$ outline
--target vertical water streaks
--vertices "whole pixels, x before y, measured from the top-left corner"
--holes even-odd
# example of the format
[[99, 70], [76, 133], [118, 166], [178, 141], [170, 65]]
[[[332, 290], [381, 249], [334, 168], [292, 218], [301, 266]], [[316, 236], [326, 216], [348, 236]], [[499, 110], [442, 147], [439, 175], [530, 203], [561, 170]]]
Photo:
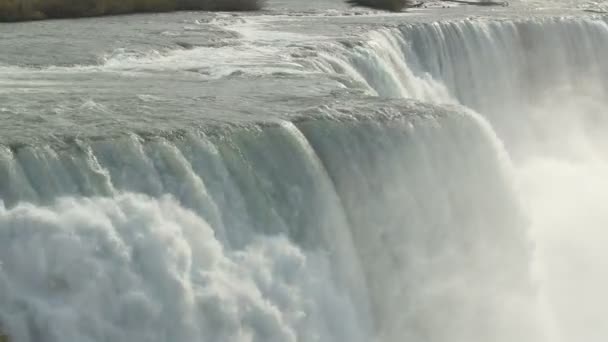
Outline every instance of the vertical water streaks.
[[[0, 310], [0, 322], [17, 341], [149, 340], [154, 341], [429, 341], [539, 341], [530, 268], [533, 257], [527, 234], [528, 223], [516, 194], [521, 194], [535, 234], [545, 296], [565, 340], [580, 335], [593, 342], [604, 335], [598, 323], [586, 332], [576, 314], [592, 324], [602, 311], [592, 304], [605, 280], [595, 272], [600, 266], [602, 238], [605, 163], [601, 135], [589, 128], [601, 127], [604, 97], [593, 94], [605, 90], [605, 21], [550, 19], [525, 22], [466, 21], [407, 26], [370, 33], [370, 42], [348, 48], [337, 44], [334, 56], [315, 62], [320, 71], [344, 73], [379, 96], [417, 99], [437, 104], [464, 103], [481, 113], [486, 119], [460, 106], [410, 105], [398, 101], [379, 111], [373, 105], [343, 109], [322, 108], [320, 117], [161, 136], [134, 136], [70, 142], [62, 146], [0, 147]], [[579, 301], [566, 300], [568, 288], [575, 288]], [[563, 264], [581, 272], [564, 272]], [[586, 234], [572, 234], [576, 227]], [[548, 150], [547, 143], [560, 147]]]
[[[368, 340], [373, 333], [366, 288], [341, 203], [325, 170], [302, 134], [289, 122], [213, 134], [190, 134], [170, 140], [158, 136], [147, 140], [135, 136], [78, 143], [78, 147], [23, 147], [5, 151], [2, 184], [4, 204], [0, 217], [3, 246], [0, 285], [2, 289], [0, 321], [7, 321], [16, 340], [76, 341], [109, 338], [123, 342], [132, 339], [223, 340], [298, 341]], [[63, 307], [56, 307], [55, 297], [66, 301]], [[49, 173], [49, 183], [45, 182], [41, 170]]]
[[[363, 60], [365, 67], [358, 67], [366, 83], [374, 88], [380, 96], [407, 97], [445, 104], [446, 96], [417, 94], [397, 85], [415, 82], [420, 89], [431, 82], [443, 85], [451, 98], [476, 110], [488, 120], [500, 139], [504, 141], [510, 158], [514, 161], [514, 181], [531, 222], [531, 232], [537, 246], [534, 264], [541, 283], [541, 297], [546, 303], [546, 318], [552, 328], [550, 340], [582, 339], [601, 342], [607, 333], [599, 320], [605, 316], [605, 306], [597, 303], [605, 298], [601, 289], [607, 285], [602, 247], [608, 240], [602, 229], [607, 219], [601, 204], [608, 189], [600, 176], [606, 168], [608, 145], [605, 137], [608, 81], [608, 25], [603, 17], [571, 18], [566, 17], [507, 21], [469, 20], [405, 25], [398, 29], [387, 29], [382, 33], [405, 41], [401, 46], [401, 63], [391, 63], [394, 46], [375, 33], [369, 36], [370, 41], [350, 50], [338, 48], [334, 57], [355, 67]], [[382, 50], [383, 61], [379, 62], [363, 57]], [[376, 75], [399, 75], [410, 79], [380, 77]], [[402, 72], [404, 62], [415, 77]]]
[[[543, 154], [571, 148], [556, 141], [547, 131], [562, 131], [566, 134], [578, 130], [594, 139], [602, 139], [597, 130], [597, 122], [604, 120], [597, 112], [603, 108], [607, 89], [608, 69], [604, 58], [608, 53], [608, 23], [600, 18], [545, 18], [509, 21], [469, 20], [411, 24], [370, 33], [368, 42], [350, 47], [338, 45], [320, 64], [323, 70], [349, 74], [384, 97], [406, 97], [436, 103], [453, 103], [457, 101], [478, 111], [489, 119], [500, 136], [510, 148], [513, 157], [518, 158], [526, 154], [520, 149], [538, 148]], [[578, 107], [580, 121], [572, 123], [569, 113], [573, 110], [562, 107], [571, 105], [573, 99], [582, 103]]]
[[532, 340], [534, 325], [525, 302], [533, 297], [528, 271], [530, 255], [525, 232], [526, 225], [514, 199], [513, 192], [494, 146], [473, 117], [463, 114], [424, 120], [397, 120], [389, 122], [308, 122], [299, 125], [325, 164], [343, 202], [367, 279], [381, 341], [399, 341], [405, 339], [416, 341], [464, 341], [478, 338], [491, 341]]
[[[3, 190], [32, 178], [29, 191], [5, 192], [11, 196], [2, 212], [3, 276], [0, 281], [5, 290], [3, 307], [12, 308], [5, 318], [23, 340], [59, 340], [152, 338], [219, 338], [267, 340], [333, 341], [337, 339], [396, 341], [405, 336], [439, 342], [448, 336], [465, 340], [475, 334], [495, 340], [507, 330], [524, 330], [502, 306], [520, 310], [514, 303], [529, 295], [524, 227], [495, 144], [474, 116], [460, 108], [402, 107], [390, 115], [354, 110], [359, 119], [328, 110], [324, 117], [270, 124], [178, 136], [142, 138], [135, 136], [86, 142], [62, 148], [24, 147], [7, 152]], [[59, 314], [53, 300], [59, 295], [67, 303]], [[51, 174], [48, 184], [38, 178], [40, 169]], [[23, 254], [33, 249], [39, 250], [28, 259]], [[78, 307], [89, 308], [86, 315]]]

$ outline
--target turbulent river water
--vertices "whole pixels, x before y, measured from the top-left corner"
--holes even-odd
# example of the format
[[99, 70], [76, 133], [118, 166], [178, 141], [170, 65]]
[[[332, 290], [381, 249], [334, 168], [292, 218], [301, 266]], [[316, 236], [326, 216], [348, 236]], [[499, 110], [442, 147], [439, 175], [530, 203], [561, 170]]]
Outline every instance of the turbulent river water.
[[222, 341], [511, 342], [606, 341], [608, 262], [606, 254], [608, 215], [608, 18], [565, 2], [515, 2], [510, 8], [431, 7], [393, 15], [362, 9], [350, 9], [339, 2], [274, 0], [264, 12], [247, 14], [190, 12], [7, 24], [0, 24], [0, 333], [15, 341]]

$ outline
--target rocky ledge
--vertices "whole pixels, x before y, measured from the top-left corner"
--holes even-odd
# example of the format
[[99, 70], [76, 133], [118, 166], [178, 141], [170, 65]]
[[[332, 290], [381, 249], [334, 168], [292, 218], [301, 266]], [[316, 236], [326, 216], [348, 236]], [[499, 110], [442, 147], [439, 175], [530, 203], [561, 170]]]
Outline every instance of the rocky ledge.
[[185, 10], [220, 11], [252, 11], [262, 9], [264, 0], [0, 0], [0, 21], [17, 21], [36, 20], [56, 18], [71, 18], [121, 14], [147, 12], [163, 12]]

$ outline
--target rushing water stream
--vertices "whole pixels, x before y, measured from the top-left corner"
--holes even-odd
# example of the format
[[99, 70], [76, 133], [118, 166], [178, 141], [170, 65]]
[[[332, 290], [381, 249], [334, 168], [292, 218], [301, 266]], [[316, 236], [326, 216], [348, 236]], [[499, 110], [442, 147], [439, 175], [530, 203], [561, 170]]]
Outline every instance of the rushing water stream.
[[605, 255], [608, 193], [608, 21], [603, 17], [560, 9], [542, 10], [522, 5], [500, 10], [426, 9], [406, 14], [386, 15], [323, 1], [307, 6], [276, 0], [264, 14], [180, 13], [0, 25], [0, 329], [14, 341], [279, 341], [469, 342], [480, 341], [605, 341], [608, 274]]

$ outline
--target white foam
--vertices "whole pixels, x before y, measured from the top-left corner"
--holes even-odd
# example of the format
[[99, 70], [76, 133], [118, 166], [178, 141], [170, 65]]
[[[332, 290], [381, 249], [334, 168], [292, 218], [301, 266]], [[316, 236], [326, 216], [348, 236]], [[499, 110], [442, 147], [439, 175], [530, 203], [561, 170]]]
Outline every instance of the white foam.
[[49, 208], [23, 204], [11, 209], [0, 207], [0, 319], [14, 341], [97, 341], [102, 340], [125, 341], [344, 341], [365, 341], [365, 332], [359, 331], [352, 316], [354, 311], [346, 296], [332, 286], [330, 264], [323, 254], [302, 250], [283, 237], [258, 237], [242, 250], [227, 250], [215, 237], [213, 231], [201, 217], [185, 209], [169, 197], [153, 199], [142, 195], [125, 194], [111, 198], [63, 198]]
[[[485, 117], [452, 105], [450, 114], [433, 106], [419, 112], [388, 115], [343, 112], [347, 119], [327, 113], [328, 120], [311, 120], [231, 132], [214, 137], [187, 135], [172, 141], [158, 137], [147, 142], [136, 137], [98, 142], [80, 142], [66, 150], [32, 147], [0, 150], [0, 190], [7, 205], [0, 207], [0, 323], [18, 341], [134, 341], [404, 341], [543, 341], [540, 329], [559, 328], [549, 341], [581, 335], [593, 342], [606, 335], [597, 317], [604, 317], [604, 306], [593, 305], [604, 298], [603, 256], [605, 215], [602, 211], [605, 165], [601, 135], [593, 137], [581, 119], [604, 107], [603, 93], [579, 87], [581, 79], [602, 88], [605, 71], [605, 20], [559, 20], [522, 22], [461, 21], [383, 30], [368, 34], [369, 41], [351, 48], [335, 45], [314, 62], [318, 71], [339, 73], [380, 96], [470, 105]], [[116, 61], [115, 70], [181, 70], [184, 65], [201, 67], [200, 51], [196, 49], [170, 54]], [[533, 260], [521, 204], [530, 217], [539, 251], [536, 259], [545, 307], [538, 307], [530, 270]], [[252, 51], [251, 60], [260, 57], [262, 66], [276, 50], [262, 44]], [[547, 140], [512, 129], [534, 126]], [[227, 68], [242, 64], [238, 57], [227, 57]], [[557, 143], [559, 153], [549, 154], [545, 142]], [[580, 300], [567, 300], [568, 291], [572, 285]], [[581, 312], [588, 329], [573, 317]], [[285, 39], [278, 34], [267, 41]]]
[[[362, 78], [382, 96], [407, 97], [438, 103], [446, 102], [445, 92], [427, 91], [434, 84], [446, 85], [448, 96], [475, 109], [488, 120], [480, 122], [488, 134], [506, 142], [497, 144], [496, 152], [501, 151], [507, 165], [514, 160], [511, 180], [519, 187], [520, 199], [532, 224], [530, 233], [538, 248], [534, 264], [540, 284], [539, 313], [541, 326], [550, 341], [570, 340], [602, 341], [608, 334], [601, 320], [608, 314], [604, 305], [606, 280], [603, 246], [608, 245], [608, 237], [602, 231], [608, 218], [600, 203], [605, 203], [606, 185], [601, 176], [607, 170], [606, 153], [608, 146], [603, 134], [608, 126], [604, 117], [608, 103], [606, 95], [608, 71], [606, 60], [608, 41], [608, 24], [601, 18], [558, 18], [507, 22], [489, 22], [485, 19], [410, 25], [401, 30], [384, 31], [392, 40], [405, 39], [400, 49], [396, 49], [377, 33], [370, 35], [370, 42], [338, 56], [355, 68], [372, 71], [358, 75], [356, 79]], [[372, 56], [360, 61], [359, 55]]]

